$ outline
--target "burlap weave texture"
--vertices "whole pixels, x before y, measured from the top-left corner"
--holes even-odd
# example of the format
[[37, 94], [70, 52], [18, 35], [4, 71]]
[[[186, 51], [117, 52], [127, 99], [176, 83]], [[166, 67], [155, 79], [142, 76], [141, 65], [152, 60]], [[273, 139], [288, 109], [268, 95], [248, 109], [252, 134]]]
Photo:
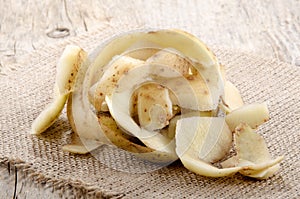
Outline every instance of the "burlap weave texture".
[[[50, 102], [53, 91], [56, 63], [66, 44], [76, 44], [82, 46], [85, 50], [90, 51], [115, 31], [100, 31], [76, 37], [57, 45], [48, 46], [33, 53], [14, 67], [18, 70], [8, 70], [0, 76], [1, 93], [0, 102], [0, 162], [10, 162], [19, 164], [20, 168], [28, 171], [39, 179], [52, 184], [57, 189], [61, 189], [65, 185], [77, 186], [101, 196], [121, 197], [130, 198], [136, 197], [147, 198], [250, 198], [300, 198], [300, 164], [299, 159], [300, 135], [300, 69], [295, 66], [249, 54], [217, 47], [212, 49], [216, 54], [221, 63], [226, 67], [227, 77], [239, 88], [246, 103], [267, 101], [271, 116], [271, 120], [259, 128], [259, 133], [264, 136], [273, 157], [284, 155], [285, 159], [281, 165], [281, 170], [274, 176], [266, 180], [255, 180], [238, 175], [224, 178], [209, 178], [200, 176], [186, 170], [179, 161], [174, 163], [167, 167], [159, 170], [147, 173], [132, 173], [117, 171], [103, 164], [90, 155], [75, 155], [62, 151], [62, 146], [70, 142], [71, 132], [64, 112], [57, 122], [49, 129], [45, 135], [38, 137], [29, 135], [30, 125], [46, 104]], [[109, 155], [109, 164], [122, 164], [125, 158], [115, 155]]]

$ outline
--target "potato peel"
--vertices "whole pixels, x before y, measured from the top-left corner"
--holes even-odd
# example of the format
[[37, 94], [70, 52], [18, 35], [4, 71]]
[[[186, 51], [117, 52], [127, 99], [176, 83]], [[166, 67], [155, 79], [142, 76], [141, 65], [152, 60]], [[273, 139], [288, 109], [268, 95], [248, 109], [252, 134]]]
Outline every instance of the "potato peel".
[[243, 100], [239, 91], [236, 86], [229, 81], [228, 80], [224, 82], [224, 94], [221, 104], [220, 102], [220, 106], [225, 113], [229, 113], [238, 108], [242, 107], [244, 104]]
[[123, 76], [121, 75], [128, 73], [129, 70], [144, 63], [143, 61], [126, 56], [118, 56], [113, 59], [111, 66], [110, 64], [108, 68], [107, 68], [102, 77], [91, 89], [90, 91], [90, 95], [92, 95], [93, 100], [96, 110], [100, 111], [106, 95], [110, 95], [112, 91], [117, 85], [118, 80]]
[[189, 155], [185, 155], [181, 157], [180, 158], [180, 159], [184, 166], [189, 170], [200, 175], [210, 177], [223, 177], [235, 174], [236, 173], [242, 169], [242, 167], [224, 168], [220, 169], [204, 161], [194, 157], [192, 157]]
[[252, 127], [250, 128], [256, 128], [260, 125], [269, 120], [269, 111], [266, 103], [254, 103], [252, 104], [248, 104], [236, 109], [228, 114], [227, 114], [225, 118], [228, 125], [231, 131], [233, 132], [237, 126], [241, 123], [246, 123]]
[[125, 133], [119, 128], [118, 127], [116, 123], [112, 117], [107, 115], [100, 115], [99, 118], [99, 122], [103, 129], [105, 134], [112, 143], [115, 146], [126, 151], [130, 152], [134, 155], [144, 160], [146, 160], [150, 162], [159, 163], [166, 163], [174, 161], [179, 158], [175, 155], [176, 156], [171, 156], [167, 153], [134, 143], [130, 138], [131, 136]]
[[259, 179], [265, 179], [270, 177], [276, 173], [280, 168], [279, 163], [283, 160], [283, 156], [280, 156], [275, 159], [271, 159], [271, 156], [264, 140], [263, 137], [258, 134], [247, 124], [241, 123], [236, 129], [234, 135], [234, 141], [236, 148], [236, 153], [238, 154], [230, 158], [221, 163], [222, 167], [224, 168], [239, 167], [243, 167], [239, 172], [243, 175]]
[[[247, 123], [242, 123], [236, 127], [234, 137], [234, 141], [236, 146], [237, 156], [239, 160], [239, 164], [237, 165], [241, 165], [245, 168], [239, 172], [245, 175], [252, 177], [258, 177], [263, 179], [272, 175], [279, 169], [278, 163], [283, 160], [283, 155], [273, 160], [272, 159], [266, 144], [264, 138], [255, 132]], [[260, 173], [260, 175], [257, 174]]]
[[166, 136], [170, 138], [170, 139], [174, 139], [176, 131], [177, 121], [183, 118], [192, 117], [211, 117], [215, 116], [214, 112], [212, 111], [200, 112], [202, 111], [189, 111], [185, 110], [184, 112], [179, 115], [177, 115], [171, 119], [170, 118], [169, 124], [167, 128], [161, 130], [161, 133]]
[[189, 117], [183, 118], [177, 121], [175, 138], [176, 142], [176, 151], [177, 155], [181, 158], [183, 156], [188, 155], [193, 158], [204, 161], [210, 163], [215, 162], [225, 157], [225, 156], [229, 151], [231, 147], [232, 143], [232, 135], [224, 119], [220, 117]]
[[[210, 111], [214, 109], [212, 96], [209, 89], [202, 76], [198, 74], [194, 75], [191, 75], [186, 78], [183, 79], [182, 77], [175, 78], [171, 78], [163, 80], [162, 83], [169, 86], [171, 91], [170, 96], [171, 99], [173, 104], [181, 107], [187, 109], [202, 111]], [[194, 100], [192, 101], [191, 99], [193, 96]]]
[[65, 46], [65, 48], [58, 62], [57, 66], [57, 70], [56, 79], [54, 87], [54, 98], [52, 102], [46, 107], [32, 123], [31, 134], [38, 134], [42, 133], [48, 129], [56, 120], [59, 116], [68, 98], [70, 93], [73, 91], [75, 82], [77, 75], [79, 69], [83, 63], [87, 58], [87, 54], [84, 50], [77, 46], [71, 45]]
[[173, 117], [172, 108], [172, 103], [169, 97], [169, 93], [168, 89], [161, 86], [157, 84], [150, 83], [142, 86], [138, 89], [137, 94], [137, 112], [140, 126], [150, 131], [158, 130], [163, 128], [169, 124], [169, 120]]
[[37, 135], [42, 133], [48, 129], [56, 120], [59, 116], [64, 107], [64, 106], [69, 95], [70, 94], [62, 94], [64, 95], [59, 95], [54, 98], [52, 103], [47, 106], [38, 116], [33, 122], [31, 128], [31, 134], [35, 134]]
[[[275, 174], [280, 168], [279, 163], [283, 160], [283, 156], [272, 159], [263, 137], [255, 133], [255, 129], [260, 125], [269, 120], [269, 113], [266, 103], [257, 103], [245, 105], [238, 89], [230, 81], [226, 80], [225, 67], [219, 63], [214, 54], [196, 37], [180, 30], [160, 30], [156, 31], [138, 31], [118, 36], [107, 42], [88, 57], [94, 60], [90, 63], [86, 52], [77, 46], [67, 46], [58, 62], [55, 86], [55, 93], [52, 103], [44, 109], [32, 124], [31, 134], [39, 134], [43, 132], [53, 124], [62, 111], [67, 100], [67, 116], [73, 131], [71, 143], [62, 147], [64, 151], [80, 154], [86, 154], [105, 144], [118, 148], [150, 162], [168, 164], [179, 158], [184, 166], [191, 171], [201, 175], [212, 177], [221, 177], [239, 173], [246, 176], [259, 179], [265, 179]], [[235, 150], [236, 155], [227, 158], [231, 149]], [[225, 112], [225, 116], [218, 114], [220, 108]], [[222, 168], [215, 167], [213, 163], [218, 163]]]
[[174, 50], [174, 49], [169, 48], [158, 51], [156, 54], [155, 54], [146, 60], [146, 63], [155, 64], [167, 65], [167, 66], [171, 67], [177, 71], [182, 75], [186, 77], [187, 77], [190, 75], [192, 75], [192, 72], [194, 68], [193, 63], [187, 58], [179, 52]]
[[87, 53], [82, 49], [78, 46], [74, 45], [67, 45], [64, 50], [59, 60], [57, 65], [56, 80], [56, 84], [58, 87], [60, 94], [71, 93], [74, 88], [75, 83], [77, 76], [77, 74], [80, 68], [83, 63], [87, 58]]
[[100, 146], [101, 146], [101, 143], [97, 142], [98, 141], [92, 140], [90, 139], [86, 140], [83, 138], [78, 136], [78, 134], [74, 133], [72, 136], [72, 142], [69, 144], [63, 146], [62, 149], [64, 151], [73, 153], [78, 154], [86, 154], [96, 149]]
[[188, 151], [183, 154], [179, 155], [180, 159], [185, 167], [192, 171], [201, 175], [212, 177], [220, 177], [224, 176], [231, 175], [238, 172], [246, 176], [259, 179], [265, 179], [273, 175], [279, 170], [279, 163], [283, 160], [283, 156], [278, 157], [272, 160], [269, 153], [264, 140], [261, 136], [254, 132], [254, 130], [246, 124], [241, 124], [236, 129], [234, 142], [235, 142], [237, 150], [237, 155], [230, 158], [221, 163], [224, 168], [220, 169], [211, 165], [207, 162], [196, 156], [195, 149], [187, 149], [193, 151]]

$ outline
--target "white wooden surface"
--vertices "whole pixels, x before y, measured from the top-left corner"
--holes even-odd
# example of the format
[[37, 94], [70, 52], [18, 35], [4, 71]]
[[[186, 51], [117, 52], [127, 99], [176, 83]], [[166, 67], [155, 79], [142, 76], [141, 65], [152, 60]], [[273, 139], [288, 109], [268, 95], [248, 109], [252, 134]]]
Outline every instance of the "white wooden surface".
[[[195, 33], [205, 42], [209, 45], [218, 45], [242, 50], [258, 54], [262, 56], [275, 58], [279, 60], [300, 66], [300, 0], [294, 0], [203, 0], [189, 0], [185, 1], [177, 0], [87, 0], [83, 1], [77, 0], [46, 0], [42, 1], [34, 0], [0, 0], [0, 71], [11, 64], [19, 61], [23, 55], [28, 53], [35, 49], [43, 48], [43, 46], [60, 41], [84, 32], [89, 32], [98, 27], [125, 25], [129, 23], [137, 27], [167, 27], [180, 28]], [[0, 169], [0, 198], [10, 198], [14, 196], [20, 198], [55, 198], [63, 196], [63, 193], [54, 192], [50, 189], [46, 189], [27, 180], [22, 175], [20, 171], [15, 172], [14, 167], [9, 170], [5, 164]]]

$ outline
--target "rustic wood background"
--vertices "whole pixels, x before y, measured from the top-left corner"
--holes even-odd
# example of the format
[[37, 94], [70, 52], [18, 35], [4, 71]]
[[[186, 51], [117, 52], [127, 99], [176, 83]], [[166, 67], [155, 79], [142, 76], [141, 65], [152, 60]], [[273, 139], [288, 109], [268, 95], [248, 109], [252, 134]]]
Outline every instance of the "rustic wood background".
[[[178, 27], [198, 34], [204, 42], [210, 45], [215, 45], [227, 47], [258, 54], [265, 57], [269, 57], [300, 66], [300, 0], [294, 0], [203, 0], [190, 0], [186, 1], [174, 0], [96, 0], [46, 0], [42, 1], [36, 0], [0, 0], [0, 70], [22, 59], [22, 56], [51, 44], [85, 32], [92, 32], [93, 29], [108, 26], [117, 26], [128, 22], [138, 27], [154, 27], [158, 24], [162, 27]], [[64, 193], [60, 193], [27, 180], [23, 173], [8, 165], [1, 165], [0, 170], [0, 198], [54, 198], [63, 197]]]

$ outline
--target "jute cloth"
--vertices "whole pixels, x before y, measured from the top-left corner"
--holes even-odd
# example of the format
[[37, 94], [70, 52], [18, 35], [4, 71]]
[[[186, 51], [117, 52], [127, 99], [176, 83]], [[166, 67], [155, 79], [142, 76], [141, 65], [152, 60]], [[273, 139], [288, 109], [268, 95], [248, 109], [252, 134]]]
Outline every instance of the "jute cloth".
[[246, 103], [267, 101], [270, 112], [271, 119], [259, 128], [258, 133], [264, 136], [273, 158], [283, 154], [285, 158], [281, 165], [281, 169], [276, 175], [266, 180], [256, 180], [237, 174], [233, 176], [221, 178], [210, 178], [197, 175], [189, 171], [178, 161], [164, 168], [150, 172], [141, 173], [135, 172], [125, 172], [113, 169], [109, 165], [122, 164], [127, 159], [115, 153], [103, 152], [102, 156], [107, 156], [108, 164], [104, 164], [96, 159], [91, 155], [75, 155], [62, 151], [62, 146], [70, 142], [72, 134], [64, 111], [62, 116], [43, 136], [39, 137], [29, 135], [31, 123], [51, 99], [56, 69], [56, 63], [66, 44], [77, 44], [90, 52], [103, 41], [121, 30], [107, 28], [72, 38], [62, 43], [44, 47], [25, 57], [22, 62], [2, 69], [0, 79], [1, 90], [0, 111], [0, 163], [5, 164], [15, 165], [37, 183], [42, 183], [56, 190], [72, 190], [65, 193], [67, 198], [84, 198], [88, 196], [123, 198], [300, 198], [300, 174], [299, 153], [300, 141], [299, 137], [300, 109], [300, 69], [294, 66], [274, 60], [267, 59], [254, 55], [216, 47], [212, 48], [220, 61], [226, 67], [227, 77], [239, 88]]

